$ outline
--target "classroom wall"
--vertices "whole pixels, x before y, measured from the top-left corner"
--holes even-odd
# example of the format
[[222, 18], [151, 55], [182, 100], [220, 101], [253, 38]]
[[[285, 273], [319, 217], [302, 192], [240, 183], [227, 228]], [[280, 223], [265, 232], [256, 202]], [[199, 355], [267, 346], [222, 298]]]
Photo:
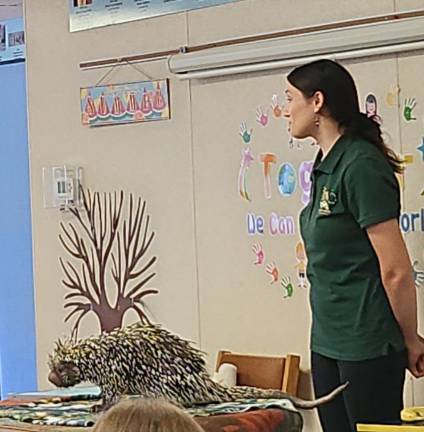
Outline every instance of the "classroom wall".
[[0, 214], [0, 270], [1, 278], [0, 289], [2, 301], [0, 303], [0, 353], [1, 397], [7, 396], [11, 392], [23, 391], [27, 389], [36, 389], [37, 383], [35, 332], [32, 257], [31, 222], [27, 128], [25, 63], [0, 65], [0, 92], [3, 102], [0, 106], [0, 122], [2, 159], [3, 163], [0, 172], [0, 192], [2, 199], [2, 210]]
[[[79, 88], [96, 84], [107, 70], [80, 71], [78, 65], [82, 61], [171, 49], [242, 36], [419, 8], [422, 2], [385, 0], [352, 2], [345, 0], [309, 1], [245, 0], [233, 4], [69, 34], [67, 2], [42, 3], [26, 2], [30, 139], [31, 149], [31, 179], [38, 374], [39, 388], [47, 385], [47, 355], [57, 337], [69, 333], [70, 326], [65, 323], [63, 275], [57, 258], [66, 256], [58, 240], [60, 222], [72, 220], [58, 211], [43, 208], [42, 167], [57, 164], [81, 165], [84, 169], [84, 186], [103, 192], [123, 189], [146, 198], [152, 227], [157, 233], [152, 251], [158, 256], [157, 274], [152, 283], [161, 293], [146, 300], [155, 320], [175, 332], [198, 343], [209, 355], [209, 364], [213, 365], [217, 350], [224, 348], [244, 352], [276, 354], [296, 352], [302, 355], [302, 368], [309, 369], [308, 338], [310, 319], [307, 288], [299, 287], [295, 247], [299, 239], [297, 222], [294, 235], [248, 235], [247, 214], [295, 218], [301, 207], [301, 191], [298, 187], [290, 197], [282, 197], [278, 189], [276, 168], [289, 161], [298, 173], [299, 164], [313, 159], [316, 149], [306, 142], [290, 148], [284, 122], [271, 116], [265, 128], [256, 121], [256, 108], [269, 108], [273, 95], [282, 96], [284, 71], [193, 82], [180, 81], [168, 73], [165, 62], [142, 64], [138, 67], [156, 79], [170, 77], [172, 119], [168, 121], [89, 129], [80, 124]], [[405, 210], [413, 211], [422, 204], [416, 190], [422, 178], [417, 140], [422, 132], [422, 107], [418, 105], [416, 111], [418, 120], [406, 123], [401, 114], [405, 97], [420, 97], [415, 62], [421, 62], [418, 53], [399, 58], [392, 56], [345, 64], [357, 78], [362, 100], [370, 91], [379, 97], [379, 110], [394, 149], [415, 154], [415, 164], [408, 169], [405, 182], [414, 186], [405, 190]], [[242, 200], [237, 189], [238, 173], [244, 144], [239, 134], [240, 124], [245, 121], [253, 131], [251, 146], [255, 159], [248, 173], [248, 187], [253, 201]], [[262, 168], [258, 161], [262, 152], [275, 153], [278, 163], [272, 168], [271, 198], [265, 198]], [[265, 266], [274, 262], [284, 277], [290, 277], [294, 289], [292, 297], [284, 298], [286, 292], [279, 282], [273, 284]], [[131, 82], [146, 78], [132, 67], [124, 66], [112, 72], [108, 82]], [[422, 233], [408, 234], [411, 252], [422, 265]], [[83, 321], [82, 335], [98, 331], [97, 321], [92, 316]], [[256, 265], [252, 247], [260, 243], [266, 253], [265, 263]], [[395, 96], [395, 107], [386, 103], [387, 94], [400, 83], [401, 93]], [[305, 415], [307, 430], [319, 430], [315, 415]], [[303, 390], [308, 393], [308, 379]]]

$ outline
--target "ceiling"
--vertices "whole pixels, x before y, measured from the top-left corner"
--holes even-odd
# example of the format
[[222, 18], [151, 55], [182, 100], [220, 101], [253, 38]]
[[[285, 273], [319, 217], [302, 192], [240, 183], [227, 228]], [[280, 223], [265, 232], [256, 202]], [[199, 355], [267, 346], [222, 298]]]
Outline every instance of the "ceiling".
[[23, 13], [23, 8], [22, 4], [23, 0], [0, 0], [0, 21], [11, 19], [15, 18], [22, 17]]

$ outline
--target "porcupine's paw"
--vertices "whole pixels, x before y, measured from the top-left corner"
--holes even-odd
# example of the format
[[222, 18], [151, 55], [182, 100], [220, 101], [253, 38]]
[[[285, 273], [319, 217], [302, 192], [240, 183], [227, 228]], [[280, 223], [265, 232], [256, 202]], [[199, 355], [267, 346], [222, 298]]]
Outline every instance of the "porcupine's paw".
[[117, 401], [111, 401], [107, 402], [104, 402], [93, 405], [92, 410], [93, 413], [101, 413], [105, 412], [109, 409], [116, 404]]
[[104, 409], [104, 407], [102, 403], [100, 403], [93, 405], [91, 408], [91, 412], [95, 414], [100, 413], [101, 413], [107, 410], [108, 409]]

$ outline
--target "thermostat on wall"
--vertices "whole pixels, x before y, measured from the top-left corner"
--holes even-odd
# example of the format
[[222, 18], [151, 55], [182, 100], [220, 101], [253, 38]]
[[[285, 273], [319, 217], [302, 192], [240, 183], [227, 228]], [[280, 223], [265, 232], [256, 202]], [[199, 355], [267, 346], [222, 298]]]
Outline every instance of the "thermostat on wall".
[[44, 208], [58, 208], [62, 210], [67, 210], [71, 207], [77, 207], [81, 205], [81, 192], [80, 188], [82, 183], [82, 167], [77, 167], [65, 165], [61, 166], [43, 167], [43, 180], [44, 202]]

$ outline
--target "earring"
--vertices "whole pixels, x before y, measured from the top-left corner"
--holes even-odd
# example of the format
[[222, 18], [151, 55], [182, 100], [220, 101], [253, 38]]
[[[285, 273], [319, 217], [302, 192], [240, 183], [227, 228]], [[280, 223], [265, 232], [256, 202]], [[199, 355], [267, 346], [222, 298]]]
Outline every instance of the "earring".
[[320, 121], [319, 117], [317, 114], [314, 119], [314, 123], [316, 127], [319, 127]]

